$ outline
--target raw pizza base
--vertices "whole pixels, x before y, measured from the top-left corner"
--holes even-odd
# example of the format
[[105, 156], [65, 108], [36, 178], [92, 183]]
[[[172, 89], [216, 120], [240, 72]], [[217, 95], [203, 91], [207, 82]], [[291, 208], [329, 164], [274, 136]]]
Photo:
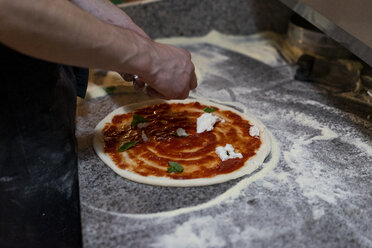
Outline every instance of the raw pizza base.
[[[247, 175], [251, 173], [260, 167], [265, 159], [270, 154], [271, 148], [271, 141], [269, 133], [263, 123], [253, 116], [244, 110], [244, 113], [240, 112], [233, 108], [224, 105], [213, 100], [206, 100], [196, 98], [198, 99], [176, 100], [172, 100], [168, 101], [157, 99], [123, 106], [115, 110], [106, 116], [103, 120], [99, 122], [94, 131], [93, 138], [93, 146], [96, 153], [104, 163], [110, 167], [115, 172], [119, 175], [132, 181], [147, 184], [161, 186], [184, 187], [204, 186], [221, 183]], [[255, 125], [260, 131], [261, 147], [256, 151], [256, 155], [248, 159], [245, 163], [243, 167], [228, 174], [221, 174], [214, 177], [207, 178], [187, 179], [174, 179], [166, 177], [144, 176], [134, 173], [130, 171], [121, 169], [111, 160], [110, 156], [104, 153], [104, 141], [102, 131], [106, 123], [109, 123], [115, 115], [124, 114], [135, 111], [134, 110], [152, 105], [163, 103], [187, 103], [194, 102], [196, 101], [203, 105], [214, 106], [222, 110], [228, 110], [238, 114], [244, 119], [248, 120], [251, 125]]]

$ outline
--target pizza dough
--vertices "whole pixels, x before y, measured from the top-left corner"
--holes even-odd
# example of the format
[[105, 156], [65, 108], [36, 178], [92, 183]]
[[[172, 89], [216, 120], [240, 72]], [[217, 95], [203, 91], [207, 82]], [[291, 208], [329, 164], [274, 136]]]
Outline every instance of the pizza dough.
[[[103, 162], [107, 165], [119, 175], [133, 181], [147, 184], [163, 186], [188, 187], [195, 186], [201, 186], [222, 183], [251, 173], [257, 169], [263, 162], [270, 152], [271, 148], [271, 142], [270, 137], [263, 124], [253, 116], [247, 113], [242, 113], [232, 108], [216, 102], [212, 100], [210, 102], [203, 99], [176, 100], [166, 101], [157, 99], [154, 100], [127, 105], [119, 108], [115, 110], [103, 119], [96, 127], [94, 131], [93, 142], [94, 149]], [[111, 122], [114, 116], [120, 115], [132, 112], [138, 109], [149, 106], [165, 103], [181, 103], [188, 104], [189, 103], [198, 102], [203, 105], [215, 107], [221, 110], [230, 111], [249, 121], [249, 124], [259, 129], [259, 137], [261, 144], [255, 152], [255, 155], [246, 160], [243, 166], [238, 169], [226, 174], [220, 174], [213, 177], [199, 178], [184, 179], [161, 176], [144, 176], [126, 169], [122, 169], [116, 165], [112, 158], [109, 154], [104, 152], [104, 136], [102, 131], [107, 123]], [[166, 154], [158, 154], [159, 159], [169, 156]], [[172, 158], [168, 158], [166, 159], [173, 160]]]

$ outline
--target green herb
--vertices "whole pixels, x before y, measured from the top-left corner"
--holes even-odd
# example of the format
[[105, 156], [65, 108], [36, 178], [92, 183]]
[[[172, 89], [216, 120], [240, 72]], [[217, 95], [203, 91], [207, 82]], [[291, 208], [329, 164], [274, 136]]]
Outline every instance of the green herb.
[[204, 110], [204, 112], [210, 113], [215, 112], [215, 110], [212, 106], [212, 108], [206, 107]]
[[124, 3], [124, 1], [120, 0], [111, 0], [111, 2], [117, 5], [118, 4]]
[[169, 173], [174, 172], [179, 173], [183, 172], [184, 168], [177, 162], [168, 161], [168, 163], [170, 167], [168, 167], [168, 171]]
[[131, 126], [135, 126], [140, 123], [148, 122], [148, 120], [142, 116], [135, 114], [133, 114], [133, 119], [131, 123]]
[[105, 91], [109, 94], [115, 93], [114, 92], [116, 88], [115, 86], [109, 86], [111, 87], [107, 87], [106, 86]]
[[139, 141], [140, 140], [136, 140], [134, 141], [128, 142], [122, 145], [118, 150], [118, 152], [123, 152], [131, 148], [136, 145]]

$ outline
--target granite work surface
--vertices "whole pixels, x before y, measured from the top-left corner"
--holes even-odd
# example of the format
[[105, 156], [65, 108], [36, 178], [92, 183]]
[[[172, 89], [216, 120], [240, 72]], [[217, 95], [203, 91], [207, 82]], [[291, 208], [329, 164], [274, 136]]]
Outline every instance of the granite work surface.
[[255, 174], [213, 186], [186, 188], [161, 187], [139, 184], [120, 177], [101, 161], [95, 153], [91, 144], [93, 129], [108, 113], [122, 105], [148, 99], [146, 95], [131, 92], [111, 95], [85, 101], [78, 106], [77, 129], [83, 241], [85, 247], [372, 247], [372, 124], [368, 119], [372, 112], [371, 106], [355, 103], [320, 85], [293, 80], [294, 67], [284, 64], [268, 65], [236, 52], [209, 44], [197, 43], [182, 46], [192, 51], [202, 75], [202, 80], [192, 96], [236, 102], [244, 105], [267, 126], [275, 138], [279, 148], [274, 150], [278, 156], [278, 161], [273, 161], [273, 155]]
[[204, 35], [213, 29], [228, 34], [243, 35], [252, 34], [266, 30], [282, 33], [286, 32], [289, 17], [293, 12], [283, 4], [276, 0], [228, 0], [206, 0], [202, 1], [198, 0], [189, 0], [185, 1], [175, 0], [169, 0], [153, 1], [149, 0], [139, 4], [124, 4], [121, 7], [133, 20], [140, 27], [152, 38], [159, 38], [177, 36], [188, 36]]

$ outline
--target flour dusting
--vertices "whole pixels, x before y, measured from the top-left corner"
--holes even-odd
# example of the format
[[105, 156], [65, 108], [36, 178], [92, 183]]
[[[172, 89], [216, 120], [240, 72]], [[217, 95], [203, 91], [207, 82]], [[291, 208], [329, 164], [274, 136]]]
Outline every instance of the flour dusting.
[[279, 52], [280, 42], [282, 38], [279, 35], [272, 32], [267, 32], [246, 36], [226, 35], [213, 30], [206, 35], [201, 37], [177, 37], [157, 39], [156, 41], [158, 42], [175, 45], [185, 45], [199, 43], [206, 43], [242, 54], [255, 59], [271, 66], [275, 66], [286, 65], [286, 61], [282, 57]]
[[[172, 248], [176, 247], [181, 248], [193, 248], [197, 247], [210, 248], [226, 247], [226, 242], [218, 232], [217, 224], [210, 215], [205, 217], [194, 218], [176, 227], [175, 231], [161, 236], [152, 244], [149, 246], [156, 248]], [[215, 222], [213, 226], [210, 226], [211, 222]]]
[[339, 138], [339, 135], [327, 126], [323, 124], [311, 117], [302, 113], [297, 113], [293, 111], [283, 111], [283, 116], [300, 126], [304, 126], [306, 130], [313, 129], [312, 133], [318, 133], [318, 135], [299, 134], [295, 135], [287, 133], [288, 137], [293, 143], [289, 150], [283, 152], [284, 158], [288, 165], [293, 171], [295, 177], [295, 181], [303, 192], [308, 202], [312, 206], [313, 218], [317, 219], [321, 218], [324, 214], [325, 203], [334, 205], [337, 204], [339, 199], [345, 199], [349, 196], [349, 192], [343, 188], [342, 178], [339, 178], [337, 174], [327, 169], [328, 166], [332, 166], [332, 164], [326, 164], [326, 162], [313, 153], [313, 146], [315, 145], [319, 146], [318, 142], [328, 142], [331, 140]]

